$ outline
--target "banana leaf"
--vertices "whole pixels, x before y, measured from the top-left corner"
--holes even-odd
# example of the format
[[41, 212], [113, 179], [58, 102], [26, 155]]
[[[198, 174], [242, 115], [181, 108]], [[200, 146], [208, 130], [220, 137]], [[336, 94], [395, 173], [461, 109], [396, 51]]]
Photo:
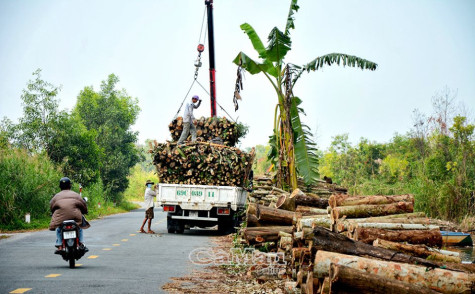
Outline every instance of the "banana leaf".
[[291, 117], [291, 123], [294, 134], [294, 141], [295, 163], [299, 175], [303, 177], [306, 184], [310, 184], [319, 178], [318, 166], [319, 162], [316, 145], [311, 138], [310, 128], [301, 122], [300, 117], [300, 113], [303, 113], [303, 109], [297, 107], [303, 102], [297, 97], [292, 97], [290, 113]]

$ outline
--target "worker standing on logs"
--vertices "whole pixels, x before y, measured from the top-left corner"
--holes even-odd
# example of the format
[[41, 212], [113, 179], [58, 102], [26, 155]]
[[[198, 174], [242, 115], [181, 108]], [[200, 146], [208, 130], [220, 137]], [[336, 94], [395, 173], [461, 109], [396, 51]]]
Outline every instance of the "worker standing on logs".
[[[192, 139], [192, 142], [195, 142], [196, 140], [197, 133], [195, 123], [196, 123], [195, 119], [193, 115], [193, 110], [197, 108], [201, 105], [201, 99], [198, 95], [194, 95], [192, 98], [192, 103], [187, 103], [185, 107], [183, 119], [184, 124], [182, 133], [177, 143], [177, 145], [183, 144], [183, 143], [188, 136], [191, 130]], [[197, 106], [195, 104], [198, 102]]]

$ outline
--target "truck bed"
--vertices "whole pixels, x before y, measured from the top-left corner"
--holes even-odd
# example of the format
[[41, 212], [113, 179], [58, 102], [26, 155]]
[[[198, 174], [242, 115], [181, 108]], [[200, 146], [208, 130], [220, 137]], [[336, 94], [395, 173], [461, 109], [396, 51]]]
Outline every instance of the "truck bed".
[[240, 187], [224, 186], [191, 185], [169, 184], [159, 184], [159, 193], [157, 201], [160, 206], [165, 205], [179, 205], [184, 210], [209, 210], [214, 207], [229, 207], [235, 211], [245, 206], [246, 201], [247, 191]]

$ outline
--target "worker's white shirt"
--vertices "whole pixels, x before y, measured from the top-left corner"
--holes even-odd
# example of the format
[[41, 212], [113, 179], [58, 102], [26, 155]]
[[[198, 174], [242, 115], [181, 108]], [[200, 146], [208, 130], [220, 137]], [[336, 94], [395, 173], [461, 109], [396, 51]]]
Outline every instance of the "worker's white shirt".
[[147, 187], [144, 194], [145, 205], [146, 209], [147, 209], [154, 206], [154, 198], [157, 194], [156, 191], [152, 190], [152, 189]]
[[195, 109], [199, 107], [192, 103], [187, 103], [185, 107], [183, 121], [185, 123], [190, 123], [195, 119], [193, 115], [193, 109]]

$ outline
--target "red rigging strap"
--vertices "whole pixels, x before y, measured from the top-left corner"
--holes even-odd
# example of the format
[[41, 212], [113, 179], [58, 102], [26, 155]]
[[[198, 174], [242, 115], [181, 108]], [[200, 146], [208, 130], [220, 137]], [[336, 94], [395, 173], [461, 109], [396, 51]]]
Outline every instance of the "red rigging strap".
[[215, 65], [215, 61], [214, 40], [214, 36], [213, 13], [213, 0], [204, 0], [207, 7], [208, 23], [208, 38], [209, 56], [210, 70], [209, 68], [210, 74], [210, 92], [211, 114], [212, 118], [217, 116], [216, 105], [216, 98]]

